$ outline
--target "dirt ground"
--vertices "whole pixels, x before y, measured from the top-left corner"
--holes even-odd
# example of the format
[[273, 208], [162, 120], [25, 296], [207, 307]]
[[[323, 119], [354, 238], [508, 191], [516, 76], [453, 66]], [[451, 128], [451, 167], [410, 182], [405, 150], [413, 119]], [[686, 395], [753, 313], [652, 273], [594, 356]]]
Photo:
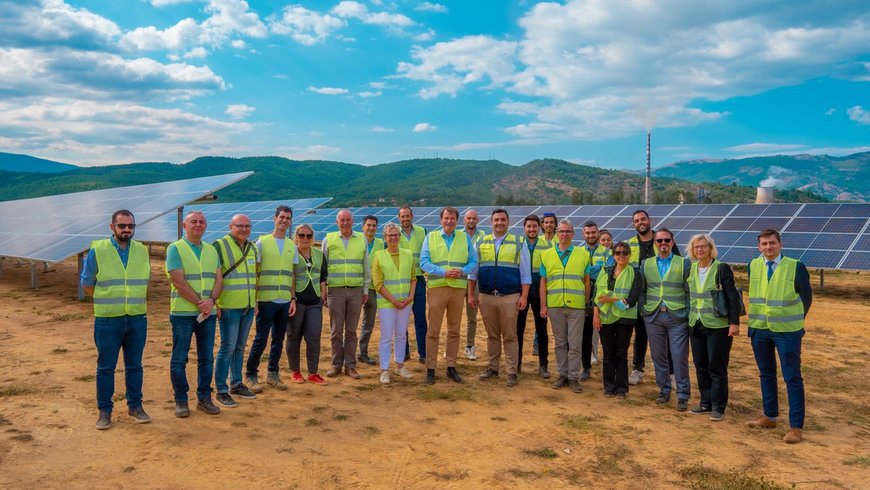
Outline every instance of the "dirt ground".
[[[74, 259], [39, 271], [40, 290], [30, 290], [30, 266], [5, 259], [0, 287], [0, 488], [110, 487], [183, 488], [355, 488], [576, 487], [621, 488], [868, 488], [870, 479], [870, 347], [867, 320], [870, 315], [870, 274], [829, 272], [808, 319], [803, 358], [808, 410], [804, 443], [789, 446], [781, 441], [786, 427], [765, 431], [748, 430], [743, 422], [760, 415], [761, 402], [756, 369], [744, 325], [732, 351], [730, 405], [724, 421], [717, 423], [653, 403], [657, 392], [649, 367], [643, 384], [632, 389], [627, 400], [604, 399], [598, 364], [581, 395], [554, 389], [536, 374], [536, 359], [531, 356], [532, 327], [527, 328], [526, 353], [519, 387], [506, 388], [503, 375], [498, 381], [480, 382], [476, 377], [485, 367], [485, 334], [478, 328], [478, 361], [460, 360], [458, 369], [467, 382], [459, 386], [445, 379], [440, 358], [438, 381], [432, 388], [424, 384], [424, 368], [414, 360], [408, 363], [416, 378], [380, 386], [376, 366], [360, 366], [361, 381], [339, 376], [324, 386], [291, 384], [289, 391], [269, 390], [213, 417], [194, 410], [188, 419], [175, 419], [168, 370], [171, 342], [168, 318], [168, 284], [163, 275], [161, 258], [155, 257], [149, 304], [149, 329], [145, 355], [144, 405], [154, 421], [140, 426], [129, 420], [123, 398], [123, 362], [116, 376], [116, 405], [112, 430], [96, 431], [95, 366], [91, 303], [76, 301]], [[328, 367], [328, 327], [324, 324], [322, 366]], [[195, 357], [192, 353], [187, 375], [195, 383]], [[783, 417], [787, 403], [780, 381]], [[290, 377], [282, 358], [284, 380]], [[698, 402], [693, 373], [693, 400]], [[377, 328], [371, 345], [377, 346]]]

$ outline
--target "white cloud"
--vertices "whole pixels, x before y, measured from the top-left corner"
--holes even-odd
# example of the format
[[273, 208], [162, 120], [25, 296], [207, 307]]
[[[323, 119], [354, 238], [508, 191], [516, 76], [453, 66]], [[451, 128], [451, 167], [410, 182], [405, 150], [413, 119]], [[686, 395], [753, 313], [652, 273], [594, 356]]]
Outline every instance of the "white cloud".
[[448, 9], [445, 5], [426, 1], [419, 4], [415, 7], [415, 10], [420, 11], [426, 11], [440, 13], [447, 13]]
[[414, 40], [417, 42], [426, 42], [434, 39], [436, 32], [430, 28], [423, 32], [414, 36]]
[[378, 97], [382, 95], [382, 91], [363, 91], [358, 93], [359, 96], [365, 98]]
[[202, 58], [206, 57], [209, 53], [205, 48], [200, 46], [201, 47], [196, 47], [190, 50], [184, 54], [184, 58], [187, 59], [198, 58]]
[[329, 87], [319, 87], [309, 86], [307, 89], [308, 91], [324, 95], [343, 95], [349, 93], [348, 89], [343, 88]]
[[849, 119], [858, 123], [862, 125], [866, 125], [870, 124], [870, 111], [864, 110], [862, 106], [853, 106], [847, 110], [847, 114], [849, 115]]
[[796, 151], [805, 149], [807, 145], [797, 144], [786, 144], [764, 143], [749, 143], [725, 148], [726, 151], [741, 153], [764, 153], [781, 152]]
[[234, 119], [242, 119], [246, 118], [256, 110], [255, 108], [244, 104], [233, 104], [228, 106], [224, 112], [229, 115]]
[[0, 46], [25, 48], [36, 47], [62, 46], [79, 49], [111, 49], [117, 37], [122, 33], [116, 23], [86, 9], [72, 7], [59, 0], [46, 0], [42, 2], [29, 1], [25, 2], [0, 1]]
[[836, 108], [829, 108], [825, 113], [824, 112], [825, 116], [830, 116], [836, 113]]
[[415, 125], [412, 131], [416, 133], [427, 132], [433, 132], [437, 130], [437, 126], [433, 125], [429, 123], [423, 122], [424, 123], [419, 123]]
[[369, 86], [375, 89], [381, 90], [387, 87], [387, 86], [386, 82], [371, 82], [370, 81]]
[[366, 6], [360, 2], [346, 0], [341, 2], [332, 9], [332, 13], [343, 18], [353, 18], [361, 21], [365, 24], [384, 26], [401, 27], [409, 27], [415, 24], [411, 19], [402, 14], [393, 14], [386, 12], [370, 12]]
[[271, 31], [277, 34], [288, 35], [297, 42], [303, 45], [310, 46], [322, 42], [333, 32], [343, 27], [346, 22], [329, 14], [321, 14], [298, 5], [290, 5], [285, 7], [280, 15], [273, 16], [269, 19]]
[[395, 131], [394, 129], [380, 126], [374, 126], [368, 131], [376, 133], [391, 133]]
[[149, 0], [153, 7], [162, 7], [170, 5], [185, 3], [191, 3], [198, 0]]
[[239, 49], [244, 49], [247, 45], [245, 41], [240, 39], [236, 39], [231, 42], [231, 46], [234, 48]]

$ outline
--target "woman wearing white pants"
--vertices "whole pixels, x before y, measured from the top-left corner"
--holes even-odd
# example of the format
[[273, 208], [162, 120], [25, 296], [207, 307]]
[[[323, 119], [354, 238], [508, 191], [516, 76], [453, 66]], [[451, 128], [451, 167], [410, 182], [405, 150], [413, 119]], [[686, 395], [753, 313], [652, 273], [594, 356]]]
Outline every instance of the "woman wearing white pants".
[[404, 367], [404, 363], [407, 332], [413, 298], [410, 292], [415, 290], [416, 280], [413, 256], [412, 251], [399, 248], [400, 231], [397, 225], [390, 223], [384, 226], [383, 235], [387, 248], [374, 254], [371, 266], [372, 272], [372, 286], [377, 292], [378, 312], [381, 327], [379, 349], [379, 357], [381, 372], [380, 381], [384, 384], [390, 383], [389, 366], [389, 357], [392, 343], [394, 347], [397, 372], [403, 378], [411, 378], [412, 374]]

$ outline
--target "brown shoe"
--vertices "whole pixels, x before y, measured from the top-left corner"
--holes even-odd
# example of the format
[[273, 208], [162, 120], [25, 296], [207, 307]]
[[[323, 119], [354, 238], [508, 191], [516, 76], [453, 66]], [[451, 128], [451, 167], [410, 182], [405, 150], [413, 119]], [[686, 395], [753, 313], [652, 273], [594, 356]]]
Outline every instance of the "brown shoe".
[[361, 377], [359, 373], [353, 368], [346, 368], [345, 373], [350, 377], [354, 379], [360, 379]]
[[341, 373], [341, 369], [338, 367], [333, 366], [333, 367], [328, 370], [326, 374], [327, 377], [334, 377]]
[[791, 428], [786, 434], [783, 439], [785, 443], [792, 444], [798, 443], [802, 441], [802, 430], [797, 428]]
[[752, 428], [775, 428], [777, 425], [777, 421], [769, 418], [765, 416], [761, 416], [759, 419], [746, 422], [746, 426]]

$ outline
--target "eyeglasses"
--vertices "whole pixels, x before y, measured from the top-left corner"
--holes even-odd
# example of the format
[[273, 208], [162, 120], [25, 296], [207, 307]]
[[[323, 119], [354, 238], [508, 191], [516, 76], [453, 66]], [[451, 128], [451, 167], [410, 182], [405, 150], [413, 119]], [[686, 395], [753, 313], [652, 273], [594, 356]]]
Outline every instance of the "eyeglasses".
[[626, 251], [614, 251], [613, 254], [615, 256], [626, 256], [630, 255], [630, 252]]
[[386, 237], [384, 238], [398, 238], [399, 236], [399, 234], [388, 234], [384, 236]]
[[136, 224], [117, 223], [113, 225], [121, 229], [128, 229], [132, 230], [136, 228]]
[[299, 238], [310, 239], [313, 237], [313, 234], [309, 233], [298, 233], [295, 235]]
[[656, 243], [671, 243], [673, 239], [669, 238], [664, 238], [662, 239], [655, 239]]
[[249, 224], [245, 225], [236, 224], [232, 224], [232, 226], [238, 229], [249, 229], [253, 226]]
[[557, 230], [557, 233], [564, 234], [570, 234], [574, 233], [574, 230]]

